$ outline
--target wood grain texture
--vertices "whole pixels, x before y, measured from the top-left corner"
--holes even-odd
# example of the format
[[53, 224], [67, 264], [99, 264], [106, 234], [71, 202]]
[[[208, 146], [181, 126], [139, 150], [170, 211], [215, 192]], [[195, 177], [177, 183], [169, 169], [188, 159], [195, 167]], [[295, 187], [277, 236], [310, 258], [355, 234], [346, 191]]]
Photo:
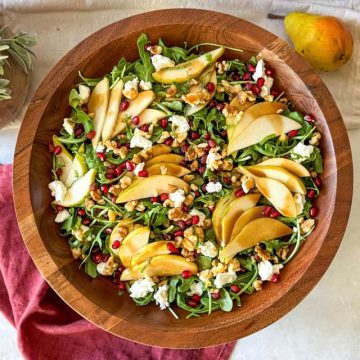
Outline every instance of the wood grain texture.
[[[317, 283], [328, 267], [336, 253], [346, 227], [352, 199], [352, 164], [350, 148], [344, 124], [334, 101], [327, 89], [313, 69], [284, 42], [272, 34], [248, 22], [231, 16], [209, 11], [188, 9], [174, 9], [142, 14], [114, 23], [90, 36], [71, 51], [55, 66], [40, 86], [28, 108], [18, 139], [15, 157], [13, 186], [17, 217], [24, 241], [35, 263], [45, 278], [62, 299], [81, 315], [98, 326], [116, 335], [138, 342], [151, 345], [176, 348], [197, 348], [233, 341], [259, 330], [280, 318], [300, 302]], [[316, 204], [320, 209], [319, 221], [315, 230], [302, 247], [295, 260], [288, 264], [282, 274], [282, 281], [276, 284], [265, 285], [263, 291], [242, 298], [243, 305], [230, 313], [218, 311], [211, 315], [186, 321], [179, 310], [180, 320], [176, 320], [167, 312], [161, 311], [154, 305], [139, 308], [126, 296], [118, 297], [116, 289], [103, 279], [92, 279], [78, 269], [78, 263], [72, 259], [66, 240], [58, 236], [53, 212], [50, 206], [51, 198], [47, 185], [50, 181], [51, 156], [46, 149], [52, 135], [57, 132], [69, 110], [67, 104], [69, 91], [78, 81], [78, 69], [91, 78], [109, 72], [121, 56], [133, 61], [137, 58], [136, 39], [144, 30], [154, 42], [161, 36], [169, 45], [180, 45], [185, 41], [190, 44], [205, 42], [214, 42], [244, 49], [243, 58], [261, 52], [265, 59], [275, 71], [277, 83], [286, 91], [286, 95], [302, 112], [315, 114], [319, 128], [323, 135], [321, 145], [325, 163], [322, 192]], [[225, 55], [230, 58], [239, 55], [229, 51]]]

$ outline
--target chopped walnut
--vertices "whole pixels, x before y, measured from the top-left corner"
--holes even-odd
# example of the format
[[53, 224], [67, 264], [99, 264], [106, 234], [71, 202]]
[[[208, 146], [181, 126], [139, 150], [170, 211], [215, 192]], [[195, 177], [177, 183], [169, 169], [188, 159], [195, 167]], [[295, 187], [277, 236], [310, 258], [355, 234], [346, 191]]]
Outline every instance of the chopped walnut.
[[109, 191], [110, 194], [117, 195], [122, 191], [121, 186], [118, 184], [110, 186]]
[[171, 136], [170, 132], [166, 131], [163, 131], [161, 134], [160, 138], [157, 141], [157, 143], [161, 143], [160, 144], [165, 142], [165, 140], [166, 140], [171, 137]]
[[124, 177], [120, 179], [120, 187], [123, 189], [127, 188], [132, 182], [132, 181], [131, 177], [127, 176], [124, 176]]
[[240, 84], [232, 85], [227, 81], [226, 80], [222, 80], [222, 84], [226, 92], [230, 94], [235, 94], [235, 95], [241, 92], [242, 92], [242, 88]]
[[94, 201], [89, 198], [86, 198], [85, 201], [85, 206], [86, 210], [90, 211], [94, 206], [95, 205]]
[[149, 52], [154, 55], [160, 55], [162, 52], [162, 47], [158, 45], [153, 45], [149, 47]]
[[[186, 139], [188, 134], [187, 131], [175, 131], [173, 132], [172, 133], [174, 138], [177, 144], [179, 144], [183, 143]], [[173, 147], [173, 144], [172, 145]]]
[[196, 159], [197, 158], [197, 154], [195, 149], [196, 148], [192, 146], [186, 151], [185, 155], [185, 159], [188, 161], [191, 161]]
[[310, 173], [311, 177], [315, 178], [318, 174], [317, 172], [313, 171]]
[[81, 249], [79, 248], [70, 248], [72, 253], [72, 255], [74, 259], [78, 259], [82, 254]]
[[102, 265], [103, 263], [98, 264], [98, 266], [97, 267], [99, 272], [104, 276], [111, 276], [116, 269], [117, 269], [118, 265], [114, 260], [114, 256], [111, 256], [108, 260], [104, 266], [101, 266], [101, 273], [99, 270], [99, 265]]
[[194, 251], [190, 251], [184, 248], [183, 248], [181, 252], [181, 254], [186, 260], [190, 261], [194, 261], [196, 260], [194, 256]]
[[214, 277], [215, 276], [217, 275], [217, 274], [226, 272], [227, 269], [227, 265], [222, 263], [217, 260], [213, 260], [212, 262], [212, 266], [211, 271]]
[[261, 260], [266, 261], [270, 259], [271, 257], [270, 253], [268, 251], [264, 250], [259, 246], [258, 245], [255, 247], [255, 251], [257, 254], [261, 259]]
[[191, 171], [195, 171], [198, 170], [199, 166], [199, 162], [196, 160], [194, 160], [190, 165], [190, 169]]
[[172, 200], [168, 199], [163, 202], [163, 207], [174, 207], [174, 202]]
[[289, 252], [289, 248], [282, 248], [278, 249], [276, 253], [282, 260], [286, 260], [287, 256]]
[[92, 190], [90, 191], [90, 195], [95, 202], [99, 204], [105, 204], [105, 200], [102, 199], [102, 194], [100, 189], [95, 189], [97, 190]]
[[315, 225], [315, 220], [313, 219], [307, 219], [301, 223], [300, 228], [302, 234], [305, 234], [312, 230]]
[[319, 145], [319, 141], [321, 138], [321, 134], [318, 132], [314, 132], [310, 140], [309, 139], [309, 144], [314, 146], [318, 146]]
[[198, 237], [199, 242], [203, 242], [204, 238], [204, 233], [202, 227], [198, 226], [194, 226], [195, 235]]
[[190, 237], [185, 237], [182, 242], [181, 245], [183, 248], [189, 251], [194, 251], [197, 246], [197, 242], [198, 242], [197, 236], [193, 235], [188, 236]]
[[142, 203], [138, 203], [135, 208], [137, 211], [141, 212], [145, 210], [145, 205]]
[[207, 218], [207, 219], [204, 220], [203, 228], [205, 229], [209, 228], [212, 224], [212, 220]]
[[257, 291], [261, 291], [262, 289], [262, 283], [264, 283], [260, 280], [255, 280], [253, 284], [254, 289]]
[[168, 215], [169, 220], [179, 221], [180, 220], [187, 220], [192, 217], [191, 216], [191, 215], [181, 210], [183, 209], [180, 208], [174, 208], [169, 210]]
[[201, 271], [198, 275], [200, 280], [204, 283], [205, 287], [210, 287], [211, 285], [211, 281], [210, 281], [213, 277], [213, 275], [210, 269], [208, 269]]
[[192, 181], [195, 177], [195, 175], [189, 174], [188, 174], [184, 176], [183, 179], [188, 182]]
[[288, 140], [288, 135], [287, 135], [283, 133], [283, 135], [282, 133], [279, 137], [279, 141], [281, 142], [284, 142]]
[[231, 171], [233, 169], [233, 165], [232, 161], [226, 160], [224, 160], [221, 167], [222, 167], [222, 170], [227, 171]]
[[118, 236], [117, 239], [120, 239], [118, 240], [125, 238], [128, 234], [129, 233], [128, 228], [124, 226], [119, 226], [121, 227], [116, 227], [116, 235]]
[[190, 184], [190, 186], [191, 190], [196, 191], [199, 189], [197, 185], [193, 184]]
[[189, 195], [186, 196], [184, 202], [185, 205], [189, 206], [193, 203], [194, 199], [194, 197], [193, 196], [189, 194]]
[[217, 62], [216, 65], [217, 72], [218, 74], [222, 74], [227, 71], [229, 66], [227, 62], [224, 60], [221, 62]]
[[131, 212], [135, 210], [137, 203], [137, 201], [133, 200], [128, 202], [127, 202], [124, 207], [125, 207], [125, 209], [129, 212]]
[[121, 148], [120, 146], [119, 153], [121, 159], [125, 159], [127, 154], [128, 150], [126, 146], [122, 146]]
[[170, 98], [176, 95], [177, 91], [177, 90], [176, 86], [172, 84], [171, 86], [166, 89], [166, 98]]
[[134, 154], [133, 159], [132, 157], [132, 162], [136, 165], [142, 163], [140, 162], [144, 162], [143, 161], [142, 157], [138, 154]]
[[231, 272], [235, 272], [240, 271], [241, 267], [240, 262], [236, 259], [231, 259], [229, 263], [228, 264], [228, 271]]

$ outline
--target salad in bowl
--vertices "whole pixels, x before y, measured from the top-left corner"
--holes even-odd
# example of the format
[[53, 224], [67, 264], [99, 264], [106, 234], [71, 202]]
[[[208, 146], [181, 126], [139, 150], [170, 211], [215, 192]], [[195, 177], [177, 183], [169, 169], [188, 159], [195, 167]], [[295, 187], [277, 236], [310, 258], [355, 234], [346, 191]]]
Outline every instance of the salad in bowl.
[[273, 71], [259, 55], [241, 60], [241, 50], [230, 49], [239, 53], [239, 58], [226, 60], [226, 46], [206, 43], [189, 47], [168, 47], [160, 38], [157, 44], [149, 42], [145, 33], [137, 41], [139, 59], [131, 63], [122, 57], [110, 73], [100, 78], [88, 78], [79, 72], [81, 82], [70, 91], [68, 113], [58, 134], [54, 134], [48, 150], [53, 154], [51, 190], [56, 223], [60, 224], [59, 232], [68, 242], [72, 255], [91, 278], [108, 277], [121, 295], [128, 293], [138, 306], [155, 302], [161, 310], [167, 309], [177, 318], [175, 305], [187, 311], [191, 317], [217, 310], [228, 311], [241, 304], [241, 296], [261, 290], [265, 283], [278, 283], [287, 263], [293, 259], [303, 242], [315, 228], [318, 209], [315, 203], [320, 191], [323, 165], [319, 142], [321, 138], [312, 115], [299, 113], [275, 84]]

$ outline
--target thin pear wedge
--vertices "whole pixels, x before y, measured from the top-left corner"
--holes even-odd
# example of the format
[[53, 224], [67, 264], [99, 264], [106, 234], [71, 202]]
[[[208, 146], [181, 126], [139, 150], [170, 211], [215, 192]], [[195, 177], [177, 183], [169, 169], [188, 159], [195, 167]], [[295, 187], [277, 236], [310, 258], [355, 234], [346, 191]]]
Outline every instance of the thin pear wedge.
[[88, 170], [88, 168], [84, 154], [84, 150], [85, 150], [84, 144], [82, 144], [75, 156], [75, 157], [72, 162], [70, 171], [69, 171], [68, 175], [65, 180], [64, 183], [66, 187], [71, 187], [71, 186], [74, 182], [75, 181], [85, 175], [85, 174]]
[[159, 110], [153, 109], [148, 109], [148, 108], [144, 110], [139, 114], [140, 121], [139, 124], [139, 126], [146, 124], [151, 124], [156, 123], [161, 119], [168, 116], [165, 112]]
[[156, 163], [147, 168], [147, 170], [150, 176], [155, 175], [169, 175], [179, 177], [189, 174], [192, 171], [178, 164], [170, 163]]
[[256, 165], [257, 166], [262, 166], [266, 165], [277, 166], [281, 167], [299, 177], [306, 177], [311, 176], [309, 172], [304, 166], [299, 163], [289, 159], [281, 158], [273, 158], [266, 160]]
[[222, 46], [212, 51], [206, 53], [189, 61], [179, 64], [173, 67], [162, 69], [153, 73], [152, 74], [153, 79], [158, 82], [166, 84], [178, 83], [182, 83], [194, 78], [198, 77], [204, 70], [207, 66], [211, 64], [216, 62], [216, 60], [222, 56], [225, 50]]
[[189, 193], [189, 184], [185, 181], [177, 177], [168, 175], [154, 175], [142, 179], [138, 179], [133, 182], [129, 187], [119, 194], [116, 203], [122, 203], [130, 201], [153, 197], [157, 196], [163, 193], [169, 193], [174, 190], [174, 186], [185, 191], [185, 193]]
[[54, 146], [59, 146], [62, 150], [60, 154], [56, 156], [58, 162], [61, 167], [62, 171], [62, 175], [58, 178], [67, 186], [66, 184], [66, 180], [70, 175], [72, 169], [73, 157], [63, 144], [59, 141], [57, 136], [53, 134], [53, 138], [52, 136]]
[[122, 94], [124, 84], [123, 80], [119, 80], [111, 90], [110, 97], [105, 120], [104, 125], [102, 131], [102, 135], [101, 137], [103, 142], [111, 138], [119, 112]]
[[155, 144], [157, 145], [153, 145], [153, 147], [151, 149], [151, 153], [153, 157], [159, 156], [160, 155], [167, 154], [171, 152], [171, 148], [168, 146], [164, 144]]
[[137, 265], [142, 263], [150, 258], [154, 257], [154, 256], [170, 254], [171, 253], [168, 248], [168, 243], [170, 243], [174, 244], [174, 242], [161, 240], [146, 245], [140, 249], [138, 251], [134, 256], [131, 261], [131, 268], [133, 268]]
[[291, 228], [280, 221], [270, 218], [260, 218], [252, 221], [245, 225], [241, 232], [219, 252], [219, 258], [227, 264], [234, 256], [240, 252], [256, 245], [260, 242], [267, 241], [288, 235], [293, 232]]
[[156, 156], [146, 162], [146, 168], [147, 168], [155, 164], [162, 163], [168, 163], [179, 164], [185, 159], [183, 156], [176, 154], [168, 153], [170, 154], [164, 154]]
[[[235, 109], [239, 112], [244, 112], [248, 109], [255, 104], [255, 101], [247, 101], [244, 103], [240, 103], [236, 95], [231, 101], [229, 105], [228, 113], [229, 113], [226, 117], [227, 134], [229, 142], [232, 137], [235, 131], [238, 124], [243, 121], [243, 119], [244, 113], [243, 115], [239, 114], [233, 115], [234, 113], [233, 109]], [[236, 116], [240, 117], [239, 123], [235, 122], [237, 121], [237, 117]]]
[[95, 87], [92, 92], [88, 104], [88, 112], [94, 114], [93, 123], [93, 128], [95, 131], [95, 135], [92, 141], [93, 148], [95, 149], [100, 139], [105, 121], [108, 106], [109, 98], [109, 81], [106, 77], [100, 81]]

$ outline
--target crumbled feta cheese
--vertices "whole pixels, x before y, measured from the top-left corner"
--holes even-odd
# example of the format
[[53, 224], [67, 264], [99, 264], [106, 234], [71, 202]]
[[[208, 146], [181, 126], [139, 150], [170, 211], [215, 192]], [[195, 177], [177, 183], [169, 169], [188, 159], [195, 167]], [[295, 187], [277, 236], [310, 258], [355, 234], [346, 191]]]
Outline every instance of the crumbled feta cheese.
[[265, 75], [265, 65], [263, 59], [260, 59], [257, 63], [255, 72], [254, 73], [252, 76], [255, 81], [257, 81], [260, 77], [264, 77]]
[[174, 207], [179, 208], [180, 208], [185, 200], [185, 194], [184, 190], [180, 189], [178, 189], [174, 192], [169, 194], [169, 199], [174, 202]]
[[123, 92], [122, 92], [125, 97], [129, 99], [135, 99], [138, 94], [138, 88], [139, 80], [136, 76], [135, 78], [126, 82], [124, 86]]
[[70, 213], [65, 209], [57, 213], [55, 220], [56, 223], [61, 223], [63, 222], [70, 217]]
[[283, 266], [282, 264], [272, 264], [267, 260], [265, 261], [261, 261], [258, 265], [259, 274], [262, 281], [270, 281], [273, 275], [275, 274], [279, 274], [281, 268], [282, 270]]
[[99, 142], [96, 148], [96, 152], [99, 153], [101, 153], [105, 151], [105, 147], [102, 142]]
[[190, 287], [189, 291], [186, 293], [188, 296], [192, 296], [196, 294], [196, 295], [201, 296], [202, 296], [203, 292], [203, 287], [201, 282], [193, 282]]
[[302, 194], [300, 194], [298, 193], [294, 195], [294, 200], [296, 206], [297, 214], [297, 215], [301, 214], [303, 212], [305, 203], [306, 203], [305, 196]]
[[206, 190], [208, 193], [212, 193], [219, 192], [222, 190], [222, 184], [219, 182], [213, 183], [215, 182], [209, 182], [206, 186]]
[[217, 153], [218, 152], [214, 149], [211, 149], [207, 157], [206, 162], [206, 167], [211, 170], [216, 170], [217, 168], [217, 162], [221, 160], [221, 155]]
[[139, 129], [137, 127], [134, 132], [134, 134], [130, 142], [130, 147], [133, 148], [137, 147], [145, 149], [151, 148], [152, 146], [152, 142], [141, 135], [141, 133]]
[[216, 246], [210, 241], [206, 241], [206, 242], [198, 247], [198, 251], [204, 255], [209, 257], [212, 258], [216, 257], [218, 254], [218, 250]]
[[151, 57], [152, 63], [156, 71], [158, 71], [164, 68], [174, 67], [175, 65], [174, 61], [173, 61], [169, 58], [158, 54]]
[[154, 292], [154, 288], [155, 284], [151, 279], [147, 278], [143, 278], [143, 279], [136, 280], [130, 288], [129, 290], [131, 298], [141, 298], [145, 297], [148, 293]]
[[174, 116], [169, 117], [168, 121], [172, 123], [172, 131], [175, 132], [187, 132], [190, 128], [189, 124], [186, 118], [182, 116], [176, 115], [172, 115]]
[[196, 209], [193, 209], [190, 211], [190, 215], [195, 216], [199, 216], [199, 221], [197, 225], [199, 226], [203, 226], [204, 222], [206, 218], [206, 215], [200, 211]]
[[151, 90], [152, 88], [152, 83], [150, 82], [146, 82], [142, 80], [141, 79], [139, 86], [142, 90]]
[[140, 171], [142, 171], [144, 168], [145, 164], [146, 163], [142, 162], [140, 163], [135, 166], [134, 173], [137, 177], [138, 176]]
[[118, 266], [118, 264], [114, 261], [114, 257], [110, 257], [107, 262], [101, 262], [96, 266], [97, 270], [98, 273], [104, 276], [111, 276], [114, 272]]
[[314, 146], [310, 145], [305, 145], [301, 142], [300, 142], [292, 149], [291, 156], [295, 161], [300, 163], [310, 158], [310, 157], [314, 150]]
[[69, 135], [73, 135], [74, 133], [74, 122], [70, 120], [72, 119], [70, 118], [64, 118], [63, 122], [63, 126], [65, 130]]
[[82, 225], [78, 228], [80, 229], [75, 230], [73, 229], [71, 233], [77, 240], [82, 241], [84, 240], [84, 236], [87, 231], [89, 231], [89, 227], [85, 226], [86, 225]]
[[50, 182], [48, 186], [51, 191], [51, 195], [54, 197], [57, 202], [61, 202], [64, 200], [67, 190], [67, 189], [64, 184], [60, 181], [57, 180], [57, 181]]
[[80, 101], [79, 105], [81, 105], [85, 104], [89, 101], [90, 93], [90, 88], [87, 86], [81, 84], [78, 88], [79, 92]]
[[216, 275], [216, 277], [214, 281], [216, 288], [221, 288], [225, 285], [231, 283], [235, 281], [237, 277], [235, 273], [231, 272], [223, 272], [225, 273], [220, 273]]
[[169, 307], [168, 296], [168, 290], [169, 286], [167, 285], [164, 285], [160, 286], [156, 293], [154, 295], [154, 299], [158, 305], [159, 305], [161, 310], [163, 310]]

